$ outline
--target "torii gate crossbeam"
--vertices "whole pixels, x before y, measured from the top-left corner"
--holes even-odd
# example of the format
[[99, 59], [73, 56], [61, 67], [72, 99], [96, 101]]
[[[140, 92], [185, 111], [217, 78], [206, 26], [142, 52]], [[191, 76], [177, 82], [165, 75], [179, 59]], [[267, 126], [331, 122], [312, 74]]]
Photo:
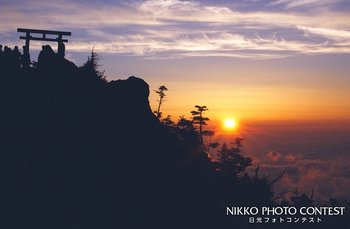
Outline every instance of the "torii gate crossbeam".
[[[58, 44], [58, 54], [63, 56], [64, 57], [65, 50], [63, 42], [68, 42], [68, 40], [67, 39], [63, 39], [63, 36], [71, 36], [71, 32], [59, 31], [45, 30], [31, 29], [19, 28], [18, 27], [17, 32], [21, 32], [26, 34], [25, 36], [21, 36], [18, 38], [26, 40], [25, 41], [25, 45], [23, 48], [23, 55], [26, 60], [23, 62], [28, 63], [25, 65], [29, 66], [30, 61], [29, 48], [30, 40], [42, 41], [57, 42]], [[48, 38], [47, 35], [57, 35], [57, 38]], [[38, 34], [42, 36], [32, 36], [34, 34]]]

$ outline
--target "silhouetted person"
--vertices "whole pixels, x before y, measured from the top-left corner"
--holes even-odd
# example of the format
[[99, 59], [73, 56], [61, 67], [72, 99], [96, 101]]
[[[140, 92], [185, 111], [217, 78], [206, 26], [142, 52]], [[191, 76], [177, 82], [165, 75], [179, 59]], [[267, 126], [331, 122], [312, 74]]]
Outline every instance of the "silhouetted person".
[[4, 55], [6, 56], [10, 56], [12, 51], [8, 46], [5, 46], [4, 49]]
[[63, 42], [61, 41], [59, 42], [58, 43], [58, 50], [57, 54], [59, 58], [64, 58], [65, 56], [65, 46]]
[[26, 68], [29, 68], [31, 60], [30, 62], [30, 59], [29, 48], [26, 46], [21, 47], [23, 48], [23, 53], [21, 61], [22, 62], [22, 66]]
[[12, 67], [13, 66], [12, 61], [12, 50], [7, 46], [4, 47], [3, 56], [3, 62], [4, 66]]
[[3, 52], [2, 47], [4, 46], [0, 45], [0, 63], [3, 63]]
[[13, 64], [15, 65], [13, 66], [20, 67], [21, 63], [22, 54], [20, 52], [18, 48], [18, 46], [15, 46], [12, 52]]
[[53, 66], [56, 56], [55, 52], [53, 50], [50, 45], [45, 45], [41, 47], [43, 48], [42, 49], [39, 54], [38, 59], [38, 66], [40, 67], [44, 67], [49, 68], [52, 64]]
[[38, 63], [39, 65], [44, 62], [45, 57], [46, 53], [45, 55], [45, 48], [46, 50], [45, 45], [44, 46], [43, 44], [42, 49], [39, 54], [38, 57]]

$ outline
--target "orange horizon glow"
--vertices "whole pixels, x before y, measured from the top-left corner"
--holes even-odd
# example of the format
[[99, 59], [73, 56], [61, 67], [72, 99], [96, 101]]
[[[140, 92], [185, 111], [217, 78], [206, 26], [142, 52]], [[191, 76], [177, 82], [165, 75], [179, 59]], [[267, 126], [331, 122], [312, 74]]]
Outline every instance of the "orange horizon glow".
[[[324, 90], [320, 88], [313, 89], [297, 88], [267, 87], [263, 86], [259, 87], [253, 85], [248, 88], [242, 88], [239, 86], [233, 89], [219, 83], [212, 83], [200, 86], [189, 83], [164, 83], [170, 89], [167, 93], [167, 101], [163, 104], [162, 111], [164, 115], [171, 115], [175, 122], [182, 114], [187, 118], [191, 117], [190, 111], [193, 110], [195, 105], [203, 105], [207, 106], [209, 110], [205, 112], [205, 116], [210, 118], [211, 121], [218, 121], [223, 119], [223, 117], [235, 117], [235, 119], [246, 122], [269, 121], [286, 121], [290, 120], [299, 121], [318, 121], [327, 120], [328, 122], [337, 121], [350, 121], [350, 104], [348, 101], [348, 96], [349, 92], [343, 88], [335, 90], [335, 89]], [[150, 95], [150, 104], [153, 109], [156, 105], [157, 97], [152, 92]], [[151, 88], [157, 88], [151, 85]]]

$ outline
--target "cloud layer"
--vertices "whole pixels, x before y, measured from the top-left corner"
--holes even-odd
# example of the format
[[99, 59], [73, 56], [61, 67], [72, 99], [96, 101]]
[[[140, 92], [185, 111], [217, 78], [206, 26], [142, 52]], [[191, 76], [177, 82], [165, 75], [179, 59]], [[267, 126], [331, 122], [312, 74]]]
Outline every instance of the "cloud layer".
[[[331, 10], [330, 6], [334, 6], [343, 2], [338, 0], [325, 0], [321, 1], [307, 0], [300, 0], [294, 1], [286, 0], [266, 1], [264, 10], [254, 9], [253, 5], [260, 1], [254, 1], [246, 2], [244, 10], [237, 4], [227, 5], [196, 1], [164, 0], [149, 0], [147, 1], [133, 1], [114, 4], [76, 2], [34, 1], [5, 2], [1, 8], [0, 19], [3, 24], [0, 30], [3, 42], [9, 42], [18, 36], [14, 32], [17, 27], [69, 30], [73, 32], [73, 36], [69, 45], [69, 50], [87, 52], [93, 47], [100, 52], [114, 53], [152, 58], [176, 58], [192, 56], [217, 56], [243, 58], [262, 59], [280, 58], [293, 55], [341, 53], [350, 53], [350, 13]], [[266, 10], [272, 6], [280, 10]], [[247, 4], [251, 4], [251, 9], [247, 8]], [[314, 6], [315, 10], [310, 10], [310, 6]]]
[[[306, 130], [301, 127], [295, 127], [293, 131], [281, 126], [277, 126], [273, 128], [264, 127], [264, 130], [270, 133], [267, 135], [257, 134], [259, 135], [250, 134], [246, 143], [246, 154], [250, 152], [254, 159], [254, 166], [260, 165], [261, 176], [265, 173], [271, 180], [279, 176], [286, 169], [286, 174], [280, 181], [275, 184], [275, 191], [279, 192], [286, 189], [291, 193], [296, 189], [301, 193], [310, 195], [314, 190], [314, 198], [319, 201], [327, 201], [331, 198], [350, 199], [350, 161], [349, 152], [350, 142], [347, 137], [350, 133], [349, 129], [345, 131], [337, 131], [329, 129], [310, 129]], [[255, 138], [255, 142], [249, 139]]]

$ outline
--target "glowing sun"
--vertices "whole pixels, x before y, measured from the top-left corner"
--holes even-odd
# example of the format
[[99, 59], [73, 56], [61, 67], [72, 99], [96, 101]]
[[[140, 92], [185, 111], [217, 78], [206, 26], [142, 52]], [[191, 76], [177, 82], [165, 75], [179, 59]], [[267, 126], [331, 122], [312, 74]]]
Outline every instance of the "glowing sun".
[[231, 119], [225, 119], [224, 122], [224, 126], [226, 129], [230, 129], [231, 130], [236, 128], [237, 127], [237, 123], [236, 120], [229, 118]]

